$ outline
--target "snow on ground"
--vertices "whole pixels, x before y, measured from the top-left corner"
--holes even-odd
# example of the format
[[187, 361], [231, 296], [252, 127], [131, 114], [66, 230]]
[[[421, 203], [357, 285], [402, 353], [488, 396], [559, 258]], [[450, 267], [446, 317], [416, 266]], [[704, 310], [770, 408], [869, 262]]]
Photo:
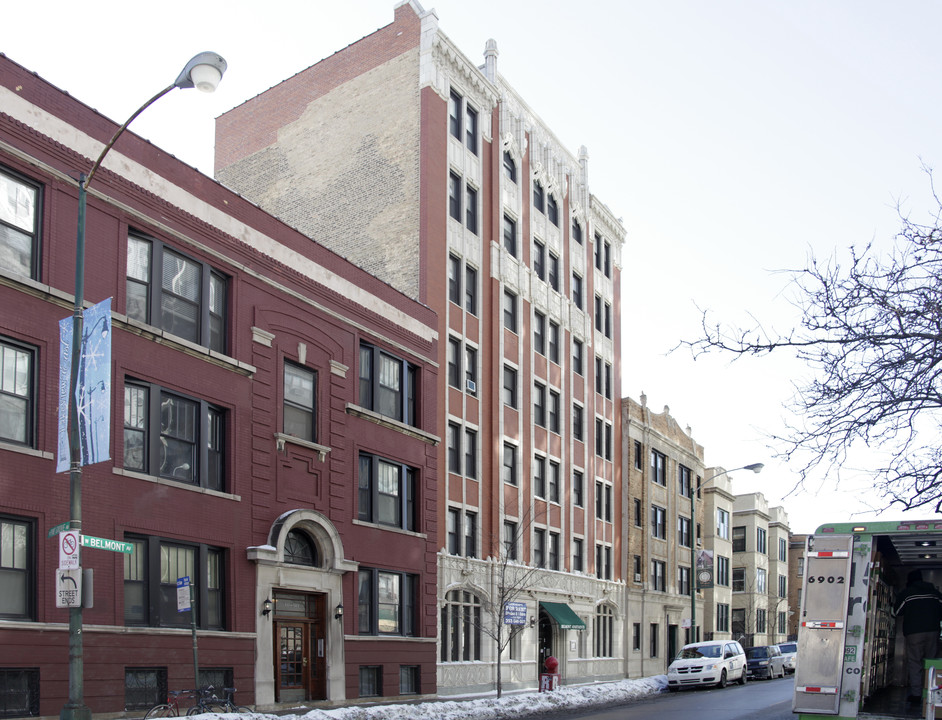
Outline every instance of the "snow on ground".
[[252, 720], [486, 720], [523, 718], [539, 713], [617, 704], [663, 692], [667, 685], [667, 676], [659, 675], [642, 679], [564, 687], [552, 692], [540, 693], [535, 692], [466, 700], [431, 701], [413, 704], [353, 706], [327, 710], [312, 710], [303, 715], [254, 713], [250, 715], [242, 714], [237, 716], [208, 714], [196, 716], [202, 718]]

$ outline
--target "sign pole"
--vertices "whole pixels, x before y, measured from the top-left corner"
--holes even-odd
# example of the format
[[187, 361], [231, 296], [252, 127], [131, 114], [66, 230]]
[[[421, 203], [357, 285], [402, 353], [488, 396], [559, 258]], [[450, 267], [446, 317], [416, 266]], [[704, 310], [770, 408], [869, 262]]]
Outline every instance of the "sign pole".
[[192, 641], [193, 661], [195, 686], [198, 690], [200, 688], [198, 655], [196, 609], [195, 596], [192, 583], [189, 587], [192, 636]]
[[[81, 344], [83, 324], [86, 196], [85, 175], [80, 173], [79, 181], [74, 303], [72, 327], [70, 380], [68, 402], [70, 493], [70, 529], [81, 533], [82, 527], [82, 476], [78, 410], [76, 397], [80, 368]], [[81, 603], [69, 608], [69, 672], [68, 701], [60, 712], [60, 720], [91, 720], [91, 711], [84, 701], [83, 652], [83, 609]]]

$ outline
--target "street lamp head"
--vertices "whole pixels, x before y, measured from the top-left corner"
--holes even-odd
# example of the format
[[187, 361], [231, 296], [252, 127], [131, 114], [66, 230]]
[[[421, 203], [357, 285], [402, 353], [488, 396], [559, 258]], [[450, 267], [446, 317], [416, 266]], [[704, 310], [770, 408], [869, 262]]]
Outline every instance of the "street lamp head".
[[174, 87], [185, 88], [195, 87], [204, 92], [214, 92], [227, 68], [227, 63], [221, 56], [214, 52], [202, 52], [191, 59], [186, 65], [174, 83]]
[[752, 471], [757, 474], [761, 472], [764, 467], [764, 463], [754, 463], [756, 464], [745, 465], [743, 469]]

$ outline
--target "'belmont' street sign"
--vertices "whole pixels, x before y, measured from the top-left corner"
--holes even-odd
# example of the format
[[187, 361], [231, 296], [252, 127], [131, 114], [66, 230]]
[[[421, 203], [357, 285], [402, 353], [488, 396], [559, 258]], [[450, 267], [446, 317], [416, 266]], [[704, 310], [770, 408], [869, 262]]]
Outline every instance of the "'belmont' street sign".
[[128, 554], [133, 553], [133, 544], [131, 543], [85, 535], [81, 535], [81, 547], [86, 547], [100, 549]]

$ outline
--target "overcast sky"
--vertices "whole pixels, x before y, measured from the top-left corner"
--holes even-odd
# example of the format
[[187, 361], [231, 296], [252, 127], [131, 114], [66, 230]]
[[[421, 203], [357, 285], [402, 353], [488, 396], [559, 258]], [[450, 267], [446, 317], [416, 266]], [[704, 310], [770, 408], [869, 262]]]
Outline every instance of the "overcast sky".
[[[484, 42], [494, 37], [499, 49], [498, 69], [573, 153], [588, 146], [590, 189], [622, 219], [629, 235], [622, 257], [622, 394], [638, 399], [644, 390], [649, 406], [660, 412], [665, 405], [706, 449], [706, 464], [732, 468], [759, 461], [767, 464], [761, 475], [733, 473], [736, 492], [762, 491], [771, 504], [784, 504], [793, 530], [802, 533], [865, 508], [867, 476], [863, 469], [835, 490], [831, 482], [785, 497], [797, 479], [794, 469], [774, 460], [764, 435], [782, 429], [783, 406], [806, 369], [785, 359], [767, 358], [730, 363], [728, 358], [691, 359], [688, 352], [667, 353], [682, 339], [697, 336], [701, 307], [722, 321], [748, 323], [750, 312], [769, 326], [786, 329], [796, 322], [782, 269], [802, 267], [810, 251], [822, 256], [871, 241], [886, 248], [898, 228], [897, 202], [918, 218], [931, 208], [927, 180], [920, 166], [942, 162], [938, 81], [942, 67], [942, 3], [930, 1], [716, 0], [581, 0], [440, 0], [422, 5], [437, 11], [441, 28], [472, 60], [483, 62]], [[216, 95], [174, 91], [136, 120], [132, 130], [211, 176], [215, 117], [393, 20], [393, 0], [178, 2], [51, 1], [42, 5], [7, 3], [0, 33], [0, 51], [120, 124], [154, 92], [171, 83], [192, 54], [215, 50], [227, 58], [229, 69]]]

